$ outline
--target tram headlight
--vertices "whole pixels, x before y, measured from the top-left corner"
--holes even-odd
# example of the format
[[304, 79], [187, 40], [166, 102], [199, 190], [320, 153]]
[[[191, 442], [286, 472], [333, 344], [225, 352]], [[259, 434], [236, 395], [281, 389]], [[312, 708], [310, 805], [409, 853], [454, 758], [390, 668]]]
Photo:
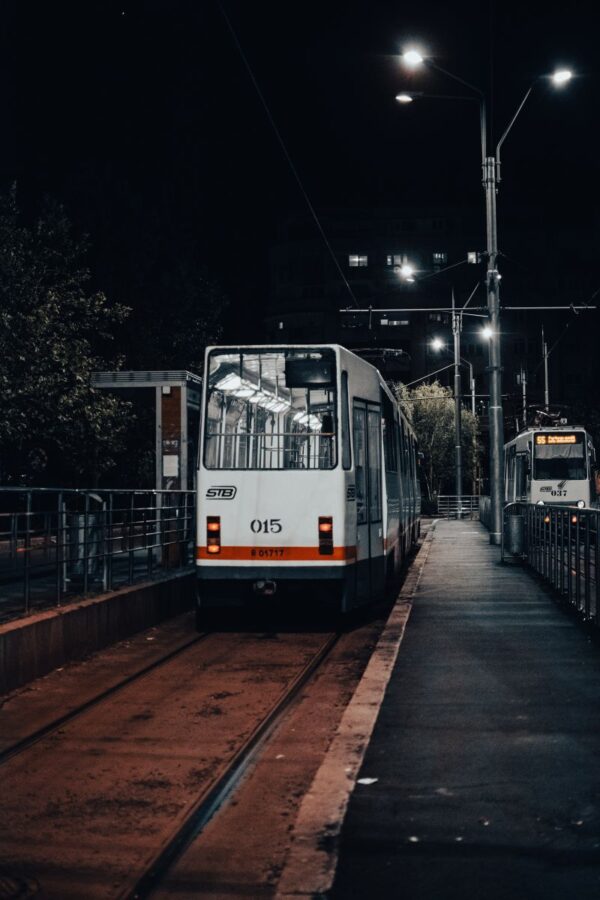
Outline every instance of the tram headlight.
[[545, 505], [543, 500], [538, 500], [536, 504], [536, 505], [541, 506]]
[[581, 509], [585, 507], [585, 501], [583, 500], [578, 500], [576, 506]]

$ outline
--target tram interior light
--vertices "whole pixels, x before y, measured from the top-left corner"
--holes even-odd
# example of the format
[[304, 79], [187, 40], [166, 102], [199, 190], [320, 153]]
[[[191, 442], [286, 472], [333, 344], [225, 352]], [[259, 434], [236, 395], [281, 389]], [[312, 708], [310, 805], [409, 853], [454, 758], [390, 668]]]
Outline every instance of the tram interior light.
[[304, 412], [298, 412], [294, 417], [294, 421], [302, 425], [307, 425], [314, 431], [320, 431], [322, 426], [321, 421], [314, 415]]
[[288, 411], [291, 407], [291, 403], [284, 398], [271, 393], [262, 388], [259, 388], [247, 380], [234, 373], [229, 373], [214, 386], [219, 390], [226, 391], [241, 399], [247, 399], [250, 403], [258, 405], [267, 410], [276, 413], [280, 413]]

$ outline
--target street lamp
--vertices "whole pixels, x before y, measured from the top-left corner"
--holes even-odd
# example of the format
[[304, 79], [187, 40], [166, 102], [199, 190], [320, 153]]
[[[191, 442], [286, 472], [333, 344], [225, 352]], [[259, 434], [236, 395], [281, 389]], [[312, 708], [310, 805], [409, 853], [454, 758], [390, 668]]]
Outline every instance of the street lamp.
[[570, 70], [566, 69], [561, 69], [554, 72], [551, 77], [552, 82], [556, 86], [561, 86], [569, 82], [572, 78], [573, 74]]
[[409, 49], [402, 54], [402, 60], [408, 67], [412, 68], [416, 68], [424, 63], [424, 58], [420, 52], [413, 48]]
[[[500, 176], [500, 154], [502, 146], [539, 78], [535, 79], [526, 92], [498, 143], [494, 155], [487, 155], [487, 112], [485, 95], [479, 88], [442, 68], [430, 58], [426, 58], [417, 50], [411, 47], [401, 55], [402, 61], [412, 69], [424, 64], [466, 87], [479, 99], [480, 111], [480, 129], [483, 183], [485, 194], [486, 217], [487, 271], [487, 303], [490, 325], [486, 335], [489, 341], [489, 420], [490, 444], [490, 489], [491, 511], [490, 543], [500, 544], [501, 538], [503, 511], [503, 415], [501, 385], [501, 353], [499, 320], [500, 316], [499, 288], [500, 276], [497, 266], [498, 248], [496, 198]], [[572, 77], [571, 70], [559, 69], [549, 78], [556, 87], [564, 86]]]

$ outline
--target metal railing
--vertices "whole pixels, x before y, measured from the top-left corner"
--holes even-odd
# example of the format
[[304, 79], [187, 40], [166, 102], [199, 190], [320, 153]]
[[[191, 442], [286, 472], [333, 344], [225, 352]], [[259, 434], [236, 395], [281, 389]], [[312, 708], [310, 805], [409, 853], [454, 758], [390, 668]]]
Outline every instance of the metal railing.
[[456, 495], [438, 495], [437, 502], [437, 509], [438, 515], [448, 518], [474, 518], [479, 512], [479, 495], [462, 495], [459, 497]]
[[491, 497], [482, 494], [479, 499], [479, 520], [489, 531], [491, 524]]
[[504, 559], [506, 537], [518, 529], [510, 529], [511, 518], [521, 517], [523, 537], [521, 551], [517, 553], [537, 572], [588, 621], [598, 627], [600, 623], [600, 510], [573, 506], [539, 505], [515, 502], [507, 505], [504, 510], [504, 521], [502, 555]]
[[163, 576], [166, 570], [193, 566], [195, 491], [113, 490], [85, 491], [81, 490], [0, 488], [0, 620], [5, 620], [93, 593], [104, 592], [139, 581]]

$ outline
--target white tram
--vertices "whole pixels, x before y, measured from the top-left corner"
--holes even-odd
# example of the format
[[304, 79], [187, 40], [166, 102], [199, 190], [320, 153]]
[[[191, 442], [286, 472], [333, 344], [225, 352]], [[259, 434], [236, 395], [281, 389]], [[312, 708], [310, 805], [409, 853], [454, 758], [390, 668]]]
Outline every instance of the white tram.
[[382, 596], [385, 581], [394, 577], [418, 535], [420, 506], [415, 435], [377, 369], [339, 345], [291, 346], [217, 347], [207, 348], [197, 486], [197, 559], [199, 622], [202, 610], [229, 605], [243, 605], [254, 597], [302, 589], [303, 596], [313, 596], [317, 584], [324, 588], [323, 601], [343, 611]]
[[533, 503], [572, 505], [587, 507], [595, 497], [595, 489], [593, 483], [593, 472], [595, 461], [595, 451], [591, 440], [584, 428], [572, 428], [567, 426], [553, 427], [540, 426], [522, 432], [505, 446], [505, 502], [520, 500]]

